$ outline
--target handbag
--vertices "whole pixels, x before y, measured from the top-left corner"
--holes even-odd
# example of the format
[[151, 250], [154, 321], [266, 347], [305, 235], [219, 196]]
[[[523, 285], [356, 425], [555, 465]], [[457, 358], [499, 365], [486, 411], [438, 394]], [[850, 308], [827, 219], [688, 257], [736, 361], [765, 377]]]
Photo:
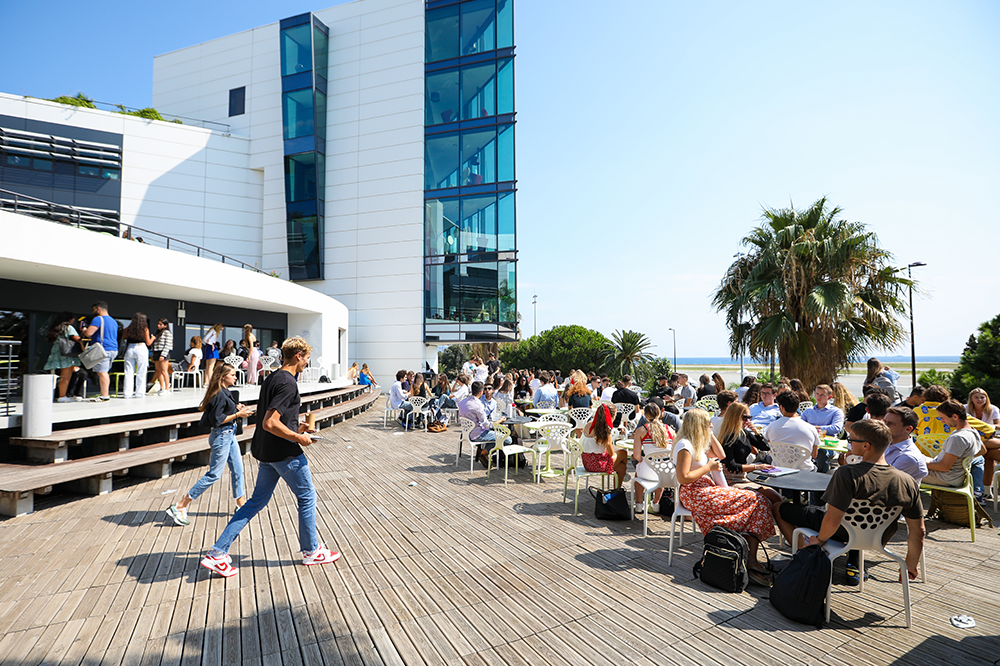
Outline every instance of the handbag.
[[832, 565], [826, 552], [818, 544], [798, 550], [789, 563], [777, 576], [772, 586], [769, 597], [771, 604], [784, 616], [793, 621], [820, 627], [825, 619], [825, 607], [827, 592], [831, 583]]
[[83, 350], [82, 345], [78, 342], [64, 336], [60, 336], [57, 340], [59, 347], [60, 354], [65, 357], [78, 357]]
[[590, 487], [590, 492], [595, 499], [595, 517], [600, 520], [631, 520], [632, 516], [626, 489], [618, 488], [607, 491], [599, 491]]
[[[78, 355], [82, 364], [86, 369], [90, 370], [99, 363], [107, 358], [107, 353], [103, 346], [100, 342], [92, 342]], [[103, 340], [104, 323], [102, 315], [101, 319], [100, 334], [99, 339]]]

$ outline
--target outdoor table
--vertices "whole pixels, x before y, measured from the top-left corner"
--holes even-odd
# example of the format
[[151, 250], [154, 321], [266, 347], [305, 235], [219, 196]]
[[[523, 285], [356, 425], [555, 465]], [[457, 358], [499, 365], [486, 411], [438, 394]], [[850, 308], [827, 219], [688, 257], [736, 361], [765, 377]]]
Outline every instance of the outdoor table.
[[564, 409], [551, 408], [535, 408], [523, 410], [527, 413], [537, 415], [539, 416], [547, 414], [559, 413], [563, 413], [569, 410]]
[[[546, 451], [546, 467], [539, 475], [548, 478], [554, 478], [563, 476], [563, 473], [555, 471], [551, 466], [551, 448]], [[559, 424], [561, 422], [545, 421], [547, 422], [534, 421], [524, 425], [524, 427], [530, 430], [536, 430], [543, 426], [555, 424]], [[563, 424], [572, 429], [572, 424], [567, 422]]]
[[798, 471], [798, 472], [778, 477], [772, 477], [762, 474], [750, 472], [747, 475], [750, 480], [764, 486], [776, 489], [812, 492], [825, 492], [832, 476], [824, 473], [809, 471]]
[[516, 416], [512, 417], [509, 417], [505, 419], [504, 423], [508, 423], [514, 425], [522, 425], [527, 424], [532, 422], [532, 419], [530, 417], [520, 416]]
[[840, 439], [832, 438], [823, 438], [823, 443], [818, 446], [819, 450], [835, 451], [833, 452], [845, 453], [850, 450], [846, 444], [842, 444]]

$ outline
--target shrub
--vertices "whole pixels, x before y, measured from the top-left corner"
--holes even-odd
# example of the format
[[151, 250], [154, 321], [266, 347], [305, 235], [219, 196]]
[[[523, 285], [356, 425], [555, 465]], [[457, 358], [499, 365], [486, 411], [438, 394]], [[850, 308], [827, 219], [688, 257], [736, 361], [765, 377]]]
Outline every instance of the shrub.
[[576, 325], [558, 326], [526, 339], [514, 345], [506, 346], [500, 350], [500, 359], [504, 368], [535, 368], [549, 370], [561, 370], [564, 374], [573, 369], [598, 372], [604, 368], [604, 354], [611, 345], [610, 341], [599, 332]]
[[925, 388], [934, 385], [942, 386], [951, 390], [951, 384], [953, 377], [953, 373], [941, 371], [935, 369], [931, 369], [921, 373], [918, 377], [918, 384]]
[[438, 354], [438, 371], [447, 374], [452, 381], [459, 373], [463, 364], [471, 357], [469, 345], [456, 344], [447, 347]]
[[637, 369], [636, 376], [636, 383], [642, 387], [646, 396], [652, 395], [656, 388], [657, 383], [656, 378], [661, 375], [669, 377], [673, 370], [672, 362], [669, 359], [660, 357], [642, 364]]
[[1000, 404], [1000, 314], [992, 319], [980, 325], [978, 329], [979, 336], [971, 335], [967, 342], [958, 366], [952, 374], [951, 389], [955, 398], [965, 402], [970, 391], [977, 387], [984, 389], [994, 404]]
[[71, 97], [67, 96], [61, 96], [45, 101], [50, 101], [58, 103], [92, 109], [97, 109], [92, 99], [88, 98], [84, 93], [78, 92], [76, 96]]

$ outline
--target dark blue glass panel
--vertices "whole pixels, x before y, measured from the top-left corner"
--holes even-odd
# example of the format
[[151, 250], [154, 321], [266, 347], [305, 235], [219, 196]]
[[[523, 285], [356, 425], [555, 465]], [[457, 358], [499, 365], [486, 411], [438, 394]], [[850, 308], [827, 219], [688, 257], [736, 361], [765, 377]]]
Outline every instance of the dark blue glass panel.
[[311, 13], [306, 13], [280, 20], [279, 28], [283, 30], [291, 27], [309, 23], [311, 17]]
[[425, 189], [432, 190], [447, 187], [454, 187], [458, 185], [459, 169], [459, 137], [457, 133], [428, 137], [425, 141]]
[[497, 0], [497, 26], [496, 31], [497, 49], [514, 47], [514, 39], [513, 0]]
[[229, 116], [231, 117], [245, 114], [245, 95], [246, 89], [245, 86], [229, 90]]
[[286, 92], [303, 89], [312, 88], [314, 82], [312, 71], [281, 77], [282, 92]]
[[426, 12], [426, 62], [432, 62], [457, 57], [459, 53], [459, 5], [455, 5], [432, 10]]
[[284, 154], [288, 155], [306, 152], [312, 152], [318, 149], [315, 135], [310, 135], [284, 141]]
[[281, 30], [281, 76], [287, 76], [312, 70], [312, 57], [311, 26], [308, 22], [294, 27]]
[[497, 114], [509, 114], [514, 112], [514, 63], [513, 59], [506, 59], [498, 62], [497, 103]]
[[297, 155], [285, 156], [285, 188], [286, 202], [294, 202], [310, 200], [317, 200], [318, 194], [316, 168], [316, 153], [307, 153]]
[[282, 94], [283, 108], [284, 139], [291, 139], [315, 134], [314, 123], [314, 115], [313, 92], [310, 88], [291, 92], [287, 92]]
[[462, 119], [472, 119], [493, 116], [496, 112], [496, 62], [491, 62], [484, 64], [464, 67], [461, 69]]
[[515, 193], [509, 193], [500, 195], [498, 203], [498, 242], [497, 249], [500, 251], [507, 251], [516, 249], [515, 240]]
[[461, 265], [462, 279], [460, 288], [461, 304], [461, 311], [465, 321], [476, 322], [496, 322], [498, 317], [498, 263], [471, 263]]
[[434, 199], [425, 202], [425, 255], [431, 256], [457, 253], [459, 242], [459, 199]]
[[325, 79], [328, 78], [327, 72], [328, 62], [328, 37], [318, 26], [314, 26], [314, 53], [315, 71], [317, 75], [321, 76]]
[[514, 125], [507, 125], [498, 127], [499, 132], [498, 141], [498, 180], [503, 181], [511, 181], [515, 179], [515, 160], [514, 129]]
[[472, 0], [461, 5], [461, 55], [480, 53], [494, 50], [496, 46], [496, 27], [495, 23], [496, 13], [496, 7], [495, 0]]
[[326, 127], [327, 97], [322, 92], [316, 91], [315, 94], [315, 133], [318, 138], [325, 141], [326, 135]]
[[458, 119], [459, 106], [459, 69], [453, 69], [427, 74], [425, 78], [426, 93], [425, 114], [425, 125], [431, 125], [453, 122]]
[[288, 261], [291, 280], [322, 279], [322, 252], [320, 242], [322, 235], [322, 219], [316, 216], [297, 217], [290, 214], [287, 219]]

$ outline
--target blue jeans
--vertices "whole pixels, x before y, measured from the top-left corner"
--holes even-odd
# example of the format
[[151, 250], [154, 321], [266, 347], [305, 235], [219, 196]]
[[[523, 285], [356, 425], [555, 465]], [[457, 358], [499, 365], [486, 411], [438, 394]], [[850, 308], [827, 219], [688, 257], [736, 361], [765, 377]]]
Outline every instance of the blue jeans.
[[[984, 466], [985, 460], [984, 456], [976, 456], [973, 460], [970, 470], [973, 482], [974, 492], [977, 496], [981, 496], [985, 493], [984, 478], [985, 471]], [[989, 480], [992, 484], [992, 479]]]
[[187, 493], [192, 500], [196, 499], [221, 478], [223, 470], [228, 462], [234, 499], [245, 495], [244, 482], [244, 472], [240, 448], [235, 435], [235, 426], [232, 422], [220, 428], [213, 428], [209, 437], [209, 441], [211, 448], [209, 469]]
[[[478, 443], [485, 442], [496, 442], [496, 432], [492, 430], [489, 430], [484, 432], [478, 437], [471, 441]], [[511, 444], [512, 440], [512, 437], [507, 437], [503, 443], [504, 446]]]
[[260, 462], [256, 484], [253, 494], [246, 504], [236, 512], [211, 550], [209, 554], [228, 553], [232, 543], [249, 521], [269, 503], [279, 478], [283, 480], [296, 497], [298, 504], [299, 533], [300, 549], [304, 552], [314, 552], [320, 545], [317, 537], [315, 512], [316, 504], [316, 495], [306, 457], [302, 455], [279, 462]]

